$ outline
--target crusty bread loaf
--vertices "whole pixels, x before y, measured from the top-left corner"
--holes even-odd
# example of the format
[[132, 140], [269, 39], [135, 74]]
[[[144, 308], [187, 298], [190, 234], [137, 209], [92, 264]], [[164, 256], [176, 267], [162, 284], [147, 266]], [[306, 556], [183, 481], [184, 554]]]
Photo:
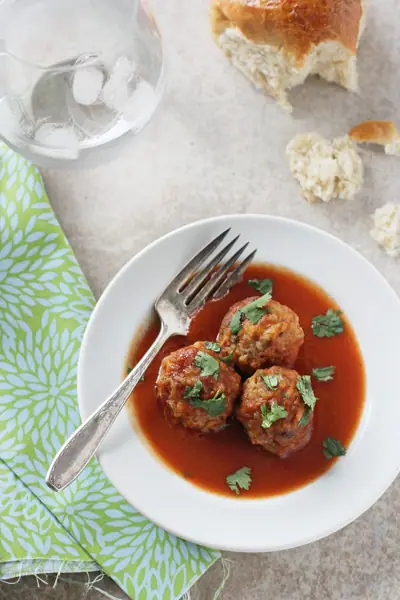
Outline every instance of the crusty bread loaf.
[[350, 138], [359, 143], [371, 143], [384, 146], [386, 154], [396, 155], [400, 155], [400, 133], [393, 121], [388, 120], [386, 121], [366, 121], [352, 128], [348, 134]]
[[212, 31], [218, 44], [231, 60], [256, 86], [272, 96], [287, 110], [292, 110], [287, 98], [286, 90], [303, 83], [308, 75], [317, 74], [329, 81], [335, 82], [353, 91], [358, 89], [356, 62], [356, 53], [359, 39], [364, 28], [365, 12], [365, 0], [212, 0], [211, 9]]

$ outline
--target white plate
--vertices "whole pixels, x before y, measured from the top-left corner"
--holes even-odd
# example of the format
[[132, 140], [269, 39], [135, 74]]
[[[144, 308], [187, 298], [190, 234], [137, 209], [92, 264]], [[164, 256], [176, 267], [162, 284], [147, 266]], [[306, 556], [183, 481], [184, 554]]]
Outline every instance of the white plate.
[[144, 438], [133, 430], [126, 411], [120, 416], [98, 454], [102, 468], [113, 484], [134, 507], [160, 526], [186, 539], [220, 549], [257, 552], [297, 547], [333, 533], [358, 517], [383, 494], [400, 470], [400, 404], [398, 396], [398, 378], [400, 359], [400, 304], [396, 295], [385, 280], [363, 257], [339, 240], [319, 230], [297, 222], [263, 215], [236, 215], [216, 218], [195, 223], [173, 232], [152, 244], [132, 259], [111, 282], [94, 310], [83, 341], [78, 370], [79, 406], [84, 420], [120, 382], [124, 363], [133, 335], [147, 317], [152, 303], [185, 262], [215, 236], [228, 226], [258, 249], [257, 260], [286, 266], [317, 282], [338, 302], [353, 326], [360, 345], [366, 368], [366, 403], [361, 422], [347, 455], [319, 479], [303, 488], [285, 495], [268, 499], [236, 499], [208, 493], [184, 480], [167, 467], [149, 448]]

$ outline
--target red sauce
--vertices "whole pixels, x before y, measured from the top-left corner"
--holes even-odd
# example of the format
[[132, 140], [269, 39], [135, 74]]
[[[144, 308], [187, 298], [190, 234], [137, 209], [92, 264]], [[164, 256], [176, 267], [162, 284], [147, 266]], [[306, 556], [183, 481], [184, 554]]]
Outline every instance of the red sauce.
[[[355, 336], [349, 323], [345, 319], [345, 333], [331, 338], [317, 338], [312, 334], [311, 323], [314, 316], [325, 313], [328, 308], [339, 308], [332, 298], [314, 283], [289, 270], [271, 265], [255, 264], [247, 269], [244, 282], [238, 284], [221, 300], [209, 302], [193, 319], [187, 338], [176, 337], [169, 340], [146, 373], [145, 381], [138, 385], [131, 399], [131, 405], [140, 428], [159, 457], [172, 469], [195, 484], [212, 492], [233, 496], [226, 483], [226, 476], [245, 466], [252, 468], [252, 484], [249, 492], [241, 492], [241, 497], [264, 497], [283, 494], [310, 483], [329, 469], [335, 461], [324, 458], [321, 442], [328, 436], [338, 439], [346, 446], [351, 442], [362, 415], [365, 392], [365, 381], [363, 361]], [[162, 359], [172, 351], [199, 340], [215, 340], [223, 317], [232, 304], [249, 296], [254, 296], [255, 290], [245, 282], [250, 278], [273, 278], [273, 298], [297, 312], [305, 334], [305, 341], [295, 366], [300, 374], [310, 374], [312, 368], [334, 365], [336, 369], [334, 381], [322, 383], [313, 378], [313, 388], [319, 400], [316, 404], [313, 436], [307, 447], [285, 459], [280, 459], [251, 444], [239, 423], [235, 421], [226, 429], [216, 434], [202, 435], [166, 421], [163, 408], [156, 398], [155, 384]], [[159, 329], [158, 323], [153, 321], [139, 340], [136, 336], [131, 348], [128, 365], [134, 365], [154, 341]]]

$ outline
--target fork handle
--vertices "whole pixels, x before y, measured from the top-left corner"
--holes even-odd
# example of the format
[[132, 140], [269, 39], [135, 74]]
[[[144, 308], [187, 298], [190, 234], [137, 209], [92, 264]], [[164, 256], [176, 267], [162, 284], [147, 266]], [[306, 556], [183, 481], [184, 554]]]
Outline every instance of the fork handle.
[[81, 472], [93, 456], [127, 401], [130, 395], [150, 364], [165, 342], [173, 333], [168, 328], [166, 324], [162, 323], [160, 332], [156, 340], [139, 362], [116, 390], [112, 394], [71, 436], [64, 444], [55, 457], [48, 471], [46, 478], [46, 483], [53, 491], [60, 491], [67, 487]]

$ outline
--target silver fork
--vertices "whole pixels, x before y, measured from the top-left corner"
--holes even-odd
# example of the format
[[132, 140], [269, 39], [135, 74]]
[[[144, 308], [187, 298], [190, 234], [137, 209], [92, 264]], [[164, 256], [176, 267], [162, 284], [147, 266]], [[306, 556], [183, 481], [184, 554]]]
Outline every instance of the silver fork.
[[232, 286], [240, 280], [247, 266], [254, 257], [256, 250], [247, 255], [239, 264], [235, 265], [249, 244], [247, 243], [237, 250], [224, 264], [220, 264], [238, 240], [238, 236], [224, 247], [199, 271], [204, 262], [215, 252], [231, 229], [227, 229], [208, 244], [188, 263], [166, 288], [155, 304], [155, 309], [160, 317], [161, 325], [158, 337], [146, 353], [121, 384], [112, 394], [72, 435], [65, 443], [53, 460], [46, 477], [46, 484], [55, 491], [61, 491], [71, 483], [81, 472], [93, 456], [144, 373], [167, 339], [174, 335], [183, 335], [187, 334], [191, 318], [208, 300], [220, 298], [227, 293]]

